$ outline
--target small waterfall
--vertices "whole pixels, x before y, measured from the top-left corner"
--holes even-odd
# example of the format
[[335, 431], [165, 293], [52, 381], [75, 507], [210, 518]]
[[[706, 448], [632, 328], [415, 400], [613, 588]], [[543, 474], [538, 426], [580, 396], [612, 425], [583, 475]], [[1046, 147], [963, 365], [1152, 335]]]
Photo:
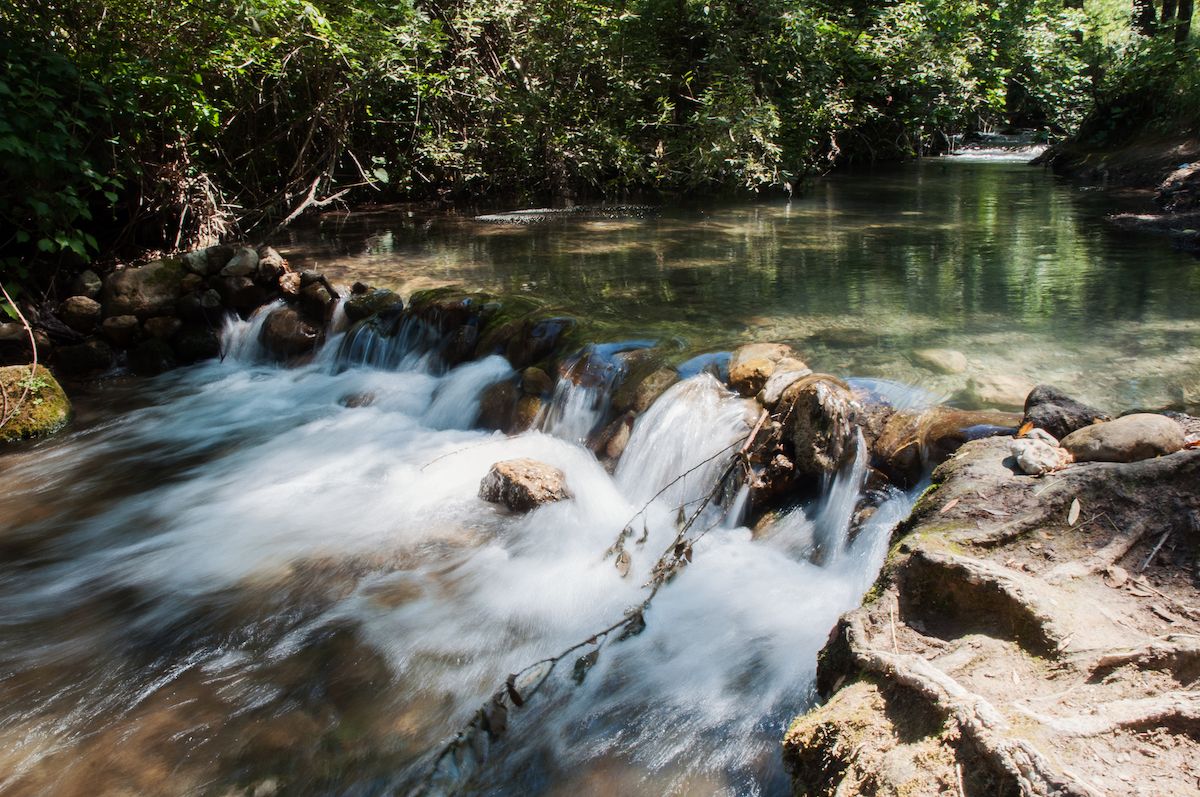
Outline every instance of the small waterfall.
[[514, 375], [512, 367], [502, 355], [491, 355], [482, 360], [461, 365], [448, 373], [435, 393], [432, 402], [422, 416], [423, 424], [436, 429], [470, 429], [477, 419], [480, 411], [480, 399], [483, 392], [488, 386]]
[[[617, 483], [631, 500], [638, 502], [650, 501], [660, 490], [666, 490], [660, 498], [667, 506], [680, 506], [700, 500], [712, 489], [730, 459], [722, 454], [727, 448], [730, 455], [749, 432], [747, 404], [709, 374], [703, 373], [676, 384], [660, 397], [645, 414], [636, 421], [629, 443], [615, 473]], [[677, 478], [691, 467], [697, 468], [683, 478]]]
[[438, 338], [436, 331], [420, 319], [408, 317], [391, 322], [360, 322], [348, 330], [342, 338], [337, 354], [337, 361], [341, 369], [366, 366], [390, 371], [413, 370], [432, 370], [436, 356], [432, 349]]
[[222, 359], [247, 364], [261, 362], [266, 359], [266, 353], [260, 341], [261, 332], [269, 314], [285, 304], [281, 299], [258, 308], [248, 319], [243, 320], [236, 315], [229, 315], [220, 333]]
[[616, 344], [592, 345], [564, 364], [563, 374], [557, 383], [548, 406], [541, 419], [540, 428], [547, 433], [565, 440], [586, 444], [590, 436], [608, 419], [613, 391], [627, 370], [622, 355], [635, 350], [647, 348], [654, 345], [654, 341], [636, 340]]
[[827, 479], [819, 499], [809, 507], [797, 507], [779, 518], [768, 532], [769, 543], [799, 558], [810, 558], [826, 565], [837, 560], [847, 551], [852, 518], [862, 498], [862, 489], [866, 477], [868, 461], [867, 447], [860, 431], [856, 436], [854, 458], [843, 466], [832, 479]]

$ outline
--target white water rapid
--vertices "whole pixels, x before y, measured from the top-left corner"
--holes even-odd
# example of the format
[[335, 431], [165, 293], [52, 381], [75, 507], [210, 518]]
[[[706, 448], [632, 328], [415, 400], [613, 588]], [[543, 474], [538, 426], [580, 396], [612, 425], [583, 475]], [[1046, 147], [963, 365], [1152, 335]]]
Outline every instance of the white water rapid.
[[[471, 430], [485, 387], [514, 373], [498, 355], [443, 372], [410, 328], [398, 343], [360, 332], [333, 335], [310, 365], [289, 369], [264, 363], [255, 348], [264, 313], [224, 330], [224, 359], [159, 377], [58, 440], [9, 462], [1, 505], [6, 555], [19, 562], [0, 581], [0, 694], [7, 702], [0, 724], [6, 752], [0, 794], [110, 787], [108, 779], [166, 771], [180, 793], [219, 793], [273, 779], [283, 793], [402, 794], [420, 785], [432, 756], [512, 672], [585, 639], [643, 600], [651, 566], [674, 537], [679, 514], [710, 492], [757, 418], [749, 406], [705, 372], [676, 384], [639, 418], [614, 476], [578, 440], [597, 423], [596, 396], [562, 401], [547, 428], [511, 437]], [[778, 747], [787, 722], [810, 702], [816, 655], [840, 613], [856, 605], [882, 563], [890, 531], [910, 506], [907, 496], [891, 495], [852, 537], [849, 532], [866, 470], [862, 453], [818, 501], [795, 509], [763, 540], [739, 524], [744, 492], [711, 509], [691, 564], [657, 593], [640, 635], [607, 645], [581, 685], [572, 682], [570, 662], [560, 665], [545, 691], [509, 717], [510, 731], [487, 755], [475, 780], [448, 784], [451, 790], [490, 794], [787, 793]], [[478, 499], [478, 484], [493, 462], [531, 456], [564, 470], [572, 498], [519, 517]], [[625, 525], [653, 498], [630, 541], [632, 572], [624, 579], [604, 554]], [[343, 628], [353, 629], [349, 651], [333, 646]], [[257, 742], [272, 724], [283, 741]], [[385, 670], [358, 674], [375, 657]]]

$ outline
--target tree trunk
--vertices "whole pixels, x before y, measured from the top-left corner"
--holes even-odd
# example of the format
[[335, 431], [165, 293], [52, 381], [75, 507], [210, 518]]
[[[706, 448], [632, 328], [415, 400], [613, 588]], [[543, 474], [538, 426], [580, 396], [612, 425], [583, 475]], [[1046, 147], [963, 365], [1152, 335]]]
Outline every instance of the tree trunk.
[[1177, 20], [1175, 27], [1175, 41], [1179, 44], [1183, 44], [1188, 38], [1190, 34], [1190, 28], [1193, 11], [1193, 0], [1178, 0]]
[[1145, 36], [1152, 36], [1156, 29], [1156, 17], [1153, 0], [1133, 0], [1133, 24], [1136, 31]]

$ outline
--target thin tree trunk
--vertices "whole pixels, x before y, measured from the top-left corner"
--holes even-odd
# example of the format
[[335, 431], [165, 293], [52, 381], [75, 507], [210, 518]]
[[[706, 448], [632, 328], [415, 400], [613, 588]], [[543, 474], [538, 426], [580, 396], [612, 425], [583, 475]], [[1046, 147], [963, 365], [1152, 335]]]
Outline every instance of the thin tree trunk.
[[1190, 34], [1190, 28], [1193, 11], [1193, 0], [1178, 0], [1178, 4], [1177, 19], [1175, 29], [1175, 41], [1179, 44], [1183, 44], [1188, 38]]
[[1133, 22], [1135, 29], [1142, 35], [1147, 36], [1151, 36], [1155, 33], [1156, 27], [1156, 17], [1153, 0], [1133, 0]]

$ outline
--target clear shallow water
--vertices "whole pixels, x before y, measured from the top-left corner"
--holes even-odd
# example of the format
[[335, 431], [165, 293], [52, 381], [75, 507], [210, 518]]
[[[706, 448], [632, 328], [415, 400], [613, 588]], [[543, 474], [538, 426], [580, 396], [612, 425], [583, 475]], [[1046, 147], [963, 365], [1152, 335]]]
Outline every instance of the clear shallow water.
[[[678, 384], [641, 418], [618, 469], [611, 475], [576, 440], [594, 421], [589, 396], [564, 395], [544, 429], [510, 439], [467, 429], [483, 388], [509, 371], [496, 357], [446, 372], [419, 352], [373, 352], [382, 367], [341, 368], [336, 337], [312, 365], [288, 371], [258, 361], [254, 321], [229, 328], [227, 359], [146, 381], [110, 382], [80, 400], [81, 417], [64, 436], [0, 457], [0, 794], [406, 794], [423, 782], [433, 755], [513, 671], [586, 638], [641, 601], [651, 564], [674, 536], [678, 507], [707, 492], [719, 468], [702, 468], [651, 505], [627, 580], [603, 554], [644, 502], [677, 475], [748, 432], [752, 413], [703, 373]], [[672, 212], [654, 220], [566, 221], [535, 228], [496, 227], [463, 220], [360, 216], [288, 248], [292, 261], [345, 269], [334, 276], [411, 287], [444, 281], [558, 297], [562, 307], [595, 317], [616, 338], [679, 336], [682, 350], [705, 351], [752, 339], [793, 339], [816, 367], [849, 376], [898, 378], [942, 395], [954, 386], [911, 365], [906, 354], [914, 345], [957, 345], [976, 367], [1059, 373], [1087, 397], [1153, 402], [1170, 380], [1195, 376], [1196, 263], [1151, 239], [1126, 239], [1092, 224], [1089, 197], [1018, 164], [930, 163], [880, 177], [838, 179], [791, 203]], [[478, 794], [786, 794], [777, 745], [787, 722], [808, 703], [816, 653], [838, 615], [858, 602], [885, 555], [888, 531], [908, 509], [909, 497], [891, 494], [857, 536], [847, 533], [864, 486], [862, 460], [834, 479], [823, 497], [786, 515], [758, 538], [735, 518], [712, 513], [691, 565], [655, 597], [643, 634], [607, 646], [581, 685], [573, 684], [569, 660], [520, 713], [466, 791]], [[522, 455], [562, 467], [575, 499], [517, 518], [478, 500], [478, 483], [493, 462]]]
[[[407, 291], [444, 284], [539, 296], [597, 326], [606, 338], [678, 338], [695, 351], [721, 349], [757, 339], [793, 342], [815, 368], [835, 373], [889, 378], [953, 396], [972, 374], [1010, 374], [1053, 383], [1114, 410], [1200, 404], [1200, 260], [1171, 248], [1162, 238], [1112, 229], [1102, 222], [1114, 199], [1059, 180], [1018, 160], [976, 155], [927, 161], [875, 172], [834, 176], [788, 201], [665, 209], [651, 218], [569, 218], [538, 225], [486, 224], [460, 217], [399, 210], [326, 216], [278, 243], [294, 264], [317, 267], [346, 282], [358, 279]], [[956, 348], [969, 357], [969, 372], [941, 377], [912, 363], [911, 351], [928, 347]]]

